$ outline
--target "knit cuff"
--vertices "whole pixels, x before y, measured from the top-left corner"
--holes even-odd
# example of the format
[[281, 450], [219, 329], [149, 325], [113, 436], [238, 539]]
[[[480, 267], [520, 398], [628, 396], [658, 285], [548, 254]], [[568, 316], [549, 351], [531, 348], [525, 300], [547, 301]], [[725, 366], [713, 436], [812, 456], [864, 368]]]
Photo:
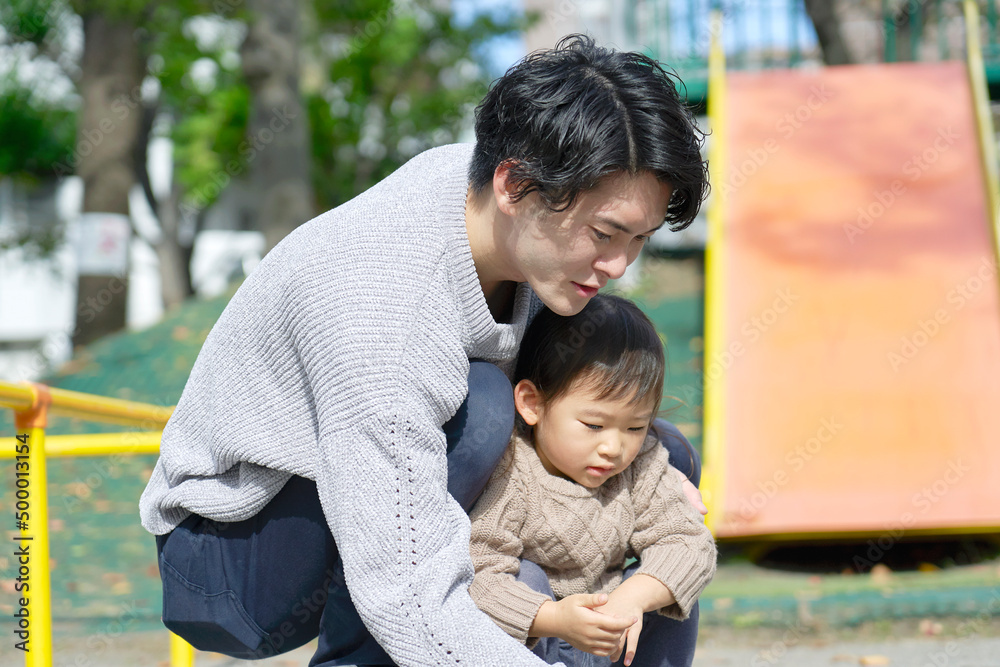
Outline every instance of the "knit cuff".
[[637, 574], [643, 574], [655, 578], [668, 588], [674, 596], [676, 603], [659, 609], [658, 614], [679, 620], [687, 619], [695, 602], [714, 575], [716, 567], [716, 551], [713, 547], [710, 551], [692, 553], [690, 550], [671, 548], [659, 549], [651, 548], [644, 551]]
[[496, 586], [491, 590], [484, 590], [488, 587], [479, 581], [478, 576], [470, 587], [470, 594], [482, 611], [486, 612], [502, 630], [514, 638], [532, 648], [537, 642], [539, 638], [528, 638], [528, 632], [542, 604], [553, 599], [549, 596], [535, 591], [520, 582], [515, 582], [511, 585]]

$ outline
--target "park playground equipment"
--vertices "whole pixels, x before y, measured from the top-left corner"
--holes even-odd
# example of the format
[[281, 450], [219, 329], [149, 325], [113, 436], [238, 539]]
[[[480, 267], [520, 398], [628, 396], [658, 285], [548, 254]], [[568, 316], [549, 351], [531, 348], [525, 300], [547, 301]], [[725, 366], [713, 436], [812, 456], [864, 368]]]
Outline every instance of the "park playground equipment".
[[997, 180], [995, 143], [978, 40], [978, 13], [974, 2], [965, 2], [968, 62], [900, 63], [757, 72], [726, 72], [718, 40], [714, 45], [708, 85], [713, 192], [706, 259], [706, 297], [704, 490], [708, 496], [710, 526], [719, 539], [789, 541], [869, 538], [884, 551], [906, 536], [997, 533], [1000, 515], [1000, 305], [997, 275]]
[[[9, 519], [17, 531], [12, 538], [24, 554], [21, 571], [29, 586], [16, 594], [15, 616], [26, 609], [26, 634], [18, 638], [16, 634], [23, 626], [14, 627], [15, 639], [29, 640], [25, 657], [26, 667], [52, 667], [52, 617], [50, 568], [47, 459], [54, 457], [81, 456], [116, 456], [158, 453], [162, 431], [174, 408], [85, 394], [33, 383], [20, 385], [0, 382], [0, 407], [14, 409], [16, 436], [4, 439], [0, 457], [14, 460], [16, 495]], [[50, 413], [141, 429], [119, 433], [56, 436], [46, 439], [45, 431]], [[172, 633], [170, 639], [171, 667], [192, 667], [194, 656], [193, 647]]]

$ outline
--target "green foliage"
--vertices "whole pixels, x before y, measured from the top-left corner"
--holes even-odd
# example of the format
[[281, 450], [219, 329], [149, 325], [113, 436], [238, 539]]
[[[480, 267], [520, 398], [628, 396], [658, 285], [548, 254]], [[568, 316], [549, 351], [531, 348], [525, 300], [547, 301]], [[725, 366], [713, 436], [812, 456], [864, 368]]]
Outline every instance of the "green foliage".
[[73, 152], [76, 128], [76, 116], [72, 111], [48, 106], [34, 99], [33, 92], [16, 83], [11, 77], [0, 83], [0, 175], [17, 175], [44, 176], [54, 174], [56, 165], [68, 162]]
[[[470, 111], [486, 91], [488, 76], [476, 57], [478, 47], [489, 38], [524, 28], [523, 20], [481, 17], [468, 26], [455, 26], [448, 6], [429, 0], [394, 3], [390, 0], [319, 0], [301, 5], [304, 19], [301, 52], [304, 98], [311, 129], [311, 171], [319, 209], [331, 208], [370, 187], [419, 151], [456, 140]], [[242, 74], [238, 48], [251, 17], [243, 0], [179, 0], [171, 3], [130, 0], [8, 0], [0, 6], [0, 24], [15, 41], [51, 42], [66, 24], [68, 12], [105, 14], [137, 23], [149, 74], [160, 81], [159, 111], [173, 118], [169, 132], [174, 144], [174, 178], [184, 191], [184, 204], [202, 209], [212, 204], [224, 183], [246, 171], [246, 129], [251, 96]], [[75, 136], [74, 115], [41, 110], [20, 94], [0, 100], [6, 107], [0, 113], [0, 173], [37, 172], [70, 157]], [[214, 73], [208, 86], [191, 76], [196, 65]], [[206, 40], [197, 23], [209, 23], [222, 39]]]
[[[174, 145], [174, 177], [182, 187], [186, 206], [202, 210], [217, 200], [221, 185], [245, 170], [246, 164], [240, 149], [245, 137], [250, 101], [237, 54], [247, 12], [233, 0], [189, 2], [188, 8], [171, 5], [160, 5], [155, 18], [156, 23], [176, 26], [175, 31], [158, 31], [151, 46], [154, 55], [152, 61], [161, 85], [161, 108], [174, 119], [170, 135]], [[213, 63], [215, 73], [213, 85], [202, 88], [192, 76], [192, 68], [198, 60]], [[231, 37], [202, 43], [196, 38], [197, 28], [191, 27], [198, 21], [208, 21], [221, 33]]]
[[338, 205], [379, 181], [415, 154], [433, 146], [456, 141], [473, 107], [486, 92], [489, 78], [475, 56], [477, 46], [489, 38], [524, 28], [522, 19], [514, 18], [504, 21], [482, 16], [466, 27], [456, 26], [448, 10], [439, 9], [432, 3], [412, 3], [398, 6], [385, 0], [367, 0], [338, 15], [327, 3], [317, 3], [317, 14], [329, 28], [323, 36], [330, 83], [308, 95], [306, 100], [312, 134], [314, 185], [320, 210]]
[[0, 5], [0, 26], [6, 34], [5, 41], [14, 43], [25, 42], [34, 44], [41, 49], [58, 33], [59, 19], [65, 10], [65, 3], [58, 0], [4, 0]]

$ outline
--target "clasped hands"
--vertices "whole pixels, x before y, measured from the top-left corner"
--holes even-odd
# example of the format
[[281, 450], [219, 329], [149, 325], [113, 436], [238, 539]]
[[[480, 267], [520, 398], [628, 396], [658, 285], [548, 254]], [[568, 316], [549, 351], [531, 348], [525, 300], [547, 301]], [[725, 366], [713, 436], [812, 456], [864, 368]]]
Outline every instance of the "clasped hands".
[[625, 655], [624, 665], [630, 665], [635, 652], [642, 627], [643, 605], [625, 590], [618, 588], [610, 594], [580, 594], [570, 595], [557, 601], [549, 601], [542, 604], [538, 611], [530, 632], [531, 636], [560, 638], [579, 650], [600, 656], [610, 656], [612, 661], [618, 660], [624, 649]]

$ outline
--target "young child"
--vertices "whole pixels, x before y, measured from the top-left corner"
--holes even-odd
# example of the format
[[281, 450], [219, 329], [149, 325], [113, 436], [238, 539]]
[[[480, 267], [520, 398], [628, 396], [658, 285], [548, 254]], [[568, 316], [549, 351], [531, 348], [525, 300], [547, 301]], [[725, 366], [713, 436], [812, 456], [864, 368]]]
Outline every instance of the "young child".
[[[668, 453], [650, 430], [661, 399], [665, 368], [662, 344], [651, 322], [631, 301], [618, 297], [598, 294], [578, 315], [563, 317], [543, 309], [525, 332], [515, 372], [514, 396], [518, 419], [512, 442], [472, 512], [471, 553], [476, 573], [469, 591], [478, 606], [506, 631], [551, 664], [559, 660], [568, 666], [607, 665], [623, 654], [623, 665], [660, 666], [689, 663], [692, 657], [658, 644], [657, 625], [687, 618], [698, 596], [716, 572], [716, 544], [697, 511], [685, 497], [676, 476], [668, 473]], [[624, 564], [632, 556], [640, 560], [625, 571]]]

